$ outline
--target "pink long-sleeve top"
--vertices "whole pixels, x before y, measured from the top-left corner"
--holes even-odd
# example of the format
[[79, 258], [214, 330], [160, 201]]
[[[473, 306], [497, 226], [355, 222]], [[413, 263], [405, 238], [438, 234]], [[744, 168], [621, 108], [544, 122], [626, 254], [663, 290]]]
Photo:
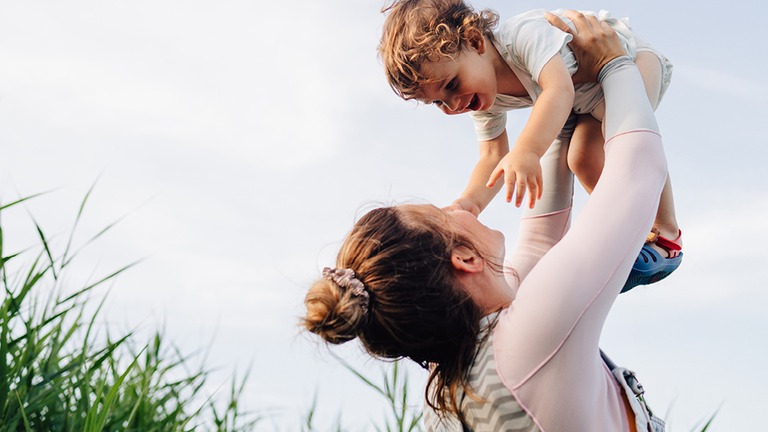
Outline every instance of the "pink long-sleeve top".
[[[552, 210], [542, 214], [529, 214], [521, 220], [518, 245], [507, 260], [507, 280], [518, 290], [512, 304], [489, 322], [496, 323], [490, 335], [480, 347], [470, 374], [470, 384], [482, 400], [476, 401], [466, 395], [461, 402], [462, 412], [473, 431], [609, 432], [630, 431], [629, 418], [621, 388], [600, 358], [598, 343], [603, 324], [630, 271], [632, 264], [652, 225], [661, 191], [666, 178], [666, 161], [652, 110], [647, 101], [639, 74], [633, 65], [626, 65], [607, 76], [602, 83], [606, 97], [606, 136], [612, 137], [605, 144], [606, 158], [605, 167], [600, 180], [577, 219], [569, 230], [571, 177], [563, 172], [563, 164], [559, 157], [549, 158], [551, 173], [545, 177], [563, 180], [549, 185], [543, 204], [536, 207]], [[455, 418], [445, 417], [441, 420], [428, 410], [424, 413], [427, 430], [463, 430]], [[567, 144], [567, 136], [561, 136], [549, 152], [562, 155]]]

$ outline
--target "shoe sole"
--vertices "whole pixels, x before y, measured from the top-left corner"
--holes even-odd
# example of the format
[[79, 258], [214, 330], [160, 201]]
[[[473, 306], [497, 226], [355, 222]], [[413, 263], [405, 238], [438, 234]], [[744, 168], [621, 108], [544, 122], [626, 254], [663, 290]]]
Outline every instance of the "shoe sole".
[[630, 275], [626, 282], [624, 287], [621, 292], [622, 293], [626, 292], [632, 289], [637, 286], [642, 285], [649, 285], [660, 281], [670, 275], [674, 271], [667, 271], [663, 272], [660, 272], [653, 275], [646, 276], [640, 275]]
[[[662, 258], [659, 253], [652, 249], [646, 252], [646, 246], [644, 246], [638, 257], [644, 257], [644, 262], [639, 265], [634, 264], [632, 270], [621, 291], [623, 293], [628, 291], [639, 285], [648, 285], [660, 281], [676, 270], [680, 266], [683, 256], [682, 251], [676, 258]], [[661, 261], [665, 262], [663, 267], [660, 271], [653, 272], [653, 268], [648, 268], [645, 264], [658, 263]]]

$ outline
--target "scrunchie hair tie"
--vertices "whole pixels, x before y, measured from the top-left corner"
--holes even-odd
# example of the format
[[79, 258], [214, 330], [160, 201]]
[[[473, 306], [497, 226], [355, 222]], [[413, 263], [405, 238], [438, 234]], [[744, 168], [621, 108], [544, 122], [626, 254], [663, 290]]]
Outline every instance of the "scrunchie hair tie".
[[332, 281], [344, 289], [351, 291], [354, 296], [358, 297], [362, 297], [361, 307], [364, 315], [367, 314], [370, 299], [370, 295], [361, 281], [355, 277], [354, 271], [350, 269], [344, 269], [325, 267], [323, 270], [322, 275], [323, 279], [330, 280]]

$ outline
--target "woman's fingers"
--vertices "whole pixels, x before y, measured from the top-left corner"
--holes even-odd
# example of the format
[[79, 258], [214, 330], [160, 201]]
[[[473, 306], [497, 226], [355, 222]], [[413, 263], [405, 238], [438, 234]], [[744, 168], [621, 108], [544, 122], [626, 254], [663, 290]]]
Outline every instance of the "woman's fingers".
[[594, 28], [593, 24], [597, 21], [595, 16], [591, 15], [587, 16], [580, 12], [575, 10], [566, 10], [563, 14], [573, 22], [576, 29], [576, 34], [583, 32], [589, 32]]
[[555, 27], [564, 32], [568, 33], [572, 33], [572, 29], [558, 16], [550, 12], [546, 12], [545, 17], [550, 24]]
[[572, 77], [574, 83], [595, 82], [600, 69], [607, 63], [614, 58], [625, 54], [616, 33], [610, 26], [593, 15], [587, 15], [574, 10], [563, 11], [563, 16], [567, 17], [573, 24], [574, 28], [568, 27], [563, 20], [551, 14], [546, 15], [547, 20], [556, 27], [572, 35], [572, 39], [568, 44], [576, 57], [579, 67], [577, 71]]

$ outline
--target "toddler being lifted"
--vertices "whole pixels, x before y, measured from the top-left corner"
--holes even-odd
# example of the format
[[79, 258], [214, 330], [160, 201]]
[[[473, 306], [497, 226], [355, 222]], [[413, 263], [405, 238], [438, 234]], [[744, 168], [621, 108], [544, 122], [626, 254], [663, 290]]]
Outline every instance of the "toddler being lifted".
[[[604, 161], [602, 123], [605, 111], [602, 90], [598, 84], [578, 82], [578, 63], [567, 45], [572, 36], [549, 24], [546, 10], [534, 10], [515, 16], [498, 26], [498, 14], [489, 10], [475, 11], [463, 0], [399, 0], [386, 9], [387, 14], [380, 50], [389, 84], [401, 98], [435, 105], [448, 115], [468, 113], [472, 116], [480, 146], [480, 155], [465, 190], [450, 207], [479, 214], [505, 184], [506, 200], [520, 206], [527, 192], [529, 208], [533, 208], [548, 183], [558, 184], [541, 174], [557, 170], [542, 170], [542, 165], [562, 163], [563, 158], [589, 194], [601, 175]], [[682, 240], [675, 213], [671, 184], [667, 177], [652, 232], [637, 258], [623, 291], [662, 279], [679, 267], [682, 257]], [[672, 65], [665, 57], [635, 35], [625, 20], [613, 18], [603, 11], [598, 14], [600, 21], [616, 29], [626, 51], [634, 60], [643, 78], [649, 100], [655, 109], [669, 85]], [[506, 110], [532, 107], [529, 119], [510, 150], [506, 128]], [[566, 151], [547, 151], [556, 139], [569, 141]]]

